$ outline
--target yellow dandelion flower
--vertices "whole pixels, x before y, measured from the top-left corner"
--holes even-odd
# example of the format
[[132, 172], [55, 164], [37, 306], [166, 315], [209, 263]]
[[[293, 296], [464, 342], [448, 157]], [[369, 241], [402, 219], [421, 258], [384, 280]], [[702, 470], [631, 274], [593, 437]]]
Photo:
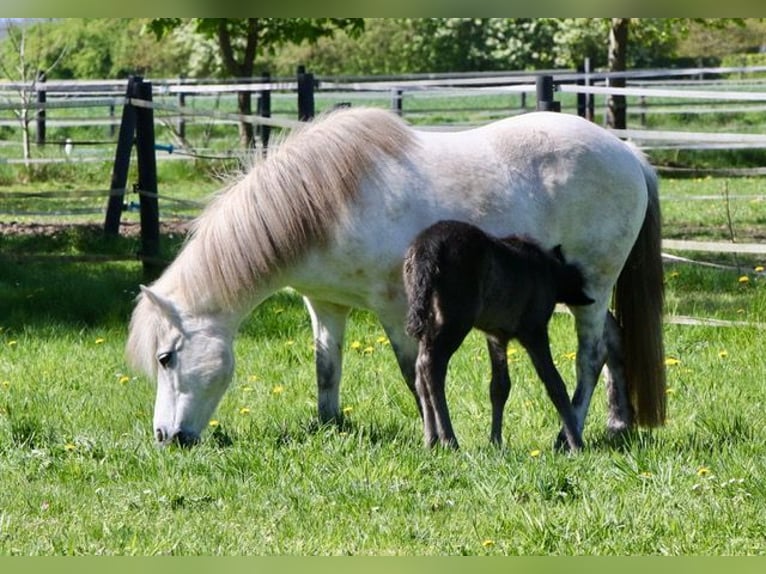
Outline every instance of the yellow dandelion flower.
[[258, 377], [256, 375], [252, 375], [252, 374], [248, 376], [248, 382], [250, 383], [254, 383], [258, 381]]
[[291, 339], [290, 339], [285, 342], [286, 347], [287, 346], [293, 346], [295, 342]]
[[576, 357], [576, 352], [568, 352], [564, 354], [564, 357], [568, 360], [574, 360]]
[[507, 350], [507, 356], [510, 357], [518, 353], [518, 349], [514, 347], [509, 347]]
[[673, 388], [667, 388], [666, 391], [666, 395], [674, 395], [676, 394], [676, 390]]
[[249, 385], [246, 385], [242, 387], [241, 390], [243, 393], [250, 393], [254, 391], [253, 387]]
[[11, 340], [6, 344], [10, 347], [14, 347], [18, 344], [16, 340]]
[[697, 475], [701, 477], [706, 476], [710, 474], [710, 470], [707, 466], [702, 466], [697, 469]]
[[105, 343], [105, 339], [100, 337], [96, 339], [95, 340], [95, 344], [98, 345]]
[[728, 357], [728, 352], [725, 350], [720, 350], [718, 354], [719, 358], [723, 358], [721, 359]]
[[362, 353], [368, 355], [373, 353], [374, 352], [374, 348], [371, 346], [366, 346], [362, 351]]
[[[763, 273], [764, 271], [764, 266], [760, 265], [754, 267], [754, 271], [757, 273]], [[1, 328], [0, 331], [1, 333]]]
[[681, 274], [677, 271], [673, 271], [667, 274], [667, 276], [671, 278], [674, 278], [679, 276]]
[[647, 471], [643, 471], [639, 473], [639, 477], [644, 479], [648, 479], [653, 477], [654, 476], [653, 473]]
[[275, 385], [272, 390], [272, 394], [277, 395], [279, 395], [283, 393], [284, 389], [282, 385]]
[[738, 282], [741, 284], [745, 284], [749, 282], [750, 280], [751, 279], [747, 276], [745, 275], [738, 277]]
[[384, 346], [390, 344], [390, 343], [389, 339], [385, 336], [379, 336], [376, 341], [379, 344]]
[[123, 385], [128, 383], [130, 381], [130, 377], [126, 376], [127, 375], [123, 375], [119, 378], [118, 382]]
[[242, 407], [241, 409], [240, 407], [239, 413], [242, 415], [247, 415], [251, 412], [250, 408], [246, 407]]
[[349, 415], [352, 411], [353, 413], [353, 407], [349, 406], [347, 406], [343, 408], [342, 411], [344, 415]]
[[212, 428], [215, 428], [220, 426], [220, 422], [218, 420], [214, 419], [213, 419], [209, 421], [208, 426]]
[[1, 386], [2, 384], [2, 387], [6, 388], [6, 389], [10, 387], [11, 384], [10, 381], [4, 380], [6, 381], [2, 381]]
[[350, 348], [356, 350], [362, 348], [362, 344], [360, 341], [356, 340], [351, 343]]
[[675, 366], [680, 364], [682, 362], [678, 359], [673, 357], [669, 357], [665, 359], [665, 365], [668, 366]]
[[491, 539], [486, 539], [482, 542], [482, 546], [487, 549], [491, 548], [495, 546], [495, 541]]
[[541, 456], [541, 452], [539, 449], [535, 449], [531, 451], [530, 451], [529, 455], [534, 458], [540, 457]]
[[76, 450], [76, 445], [72, 443], [67, 443], [64, 445], [64, 449], [69, 452]]

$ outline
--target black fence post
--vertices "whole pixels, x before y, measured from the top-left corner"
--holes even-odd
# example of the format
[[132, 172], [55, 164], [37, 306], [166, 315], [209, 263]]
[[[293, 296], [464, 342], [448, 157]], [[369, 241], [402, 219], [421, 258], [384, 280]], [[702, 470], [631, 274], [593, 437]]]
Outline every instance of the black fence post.
[[392, 105], [392, 109], [397, 115], [402, 116], [403, 114], [403, 90], [400, 88], [393, 88], [391, 91]]
[[107, 235], [118, 235], [121, 216], [124, 206], [126, 188], [132, 147], [134, 143], [136, 127], [136, 108], [130, 103], [130, 99], [138, 96], [137, 86], [144, 80], [139, 76], [130, 76], [126, 91], [126, 102], [123, 108], [121, 121], [114, 161], [110, 188], [110, 192], [105, 221], [104, 230]]
[[[257, 115], [266, 118], [271, 118], [271, 91], [268, 87], [260, 91], [257, 106]], [[267, 150], [270, 136], [271, 126], [263, 124], [257, 124], [256, 129], [262, 144], [263, 150]], [[271, 80], [270, 72], [262, 72], [261, 79], [264, 84], [270, 84]]]
[[[185, 118], [183, 113], [183, 109], [186, 105], [186, 95], [183, 91], [179, 91], [177, 97], [177, 104], [181, 111], [178, 118], [177, 123], [177, 130], [179, 138], [184, 142], [186, 135], [185, 127], [186, 129], [186, 123]], [[183, 85], [185, 79], [182, 75], [179, 79], [179, 86]]]
[[44, 107], [47, 97], [47, 93], [45, 87], [45, 83], [47, 79], [44, 71], [39, 71], [36, 80], [36, 90], [37, 102], [42, 105], [38, 108], [36, 116], [36, 142], [37, 146], [44, 146], [46, 138], [46, 111]]
[[305, 66], [298, 66], [297, 72], [298, 94], [298, 117], [299, 121], [310, 121], [315, 115], [314, 88], [314, 78], [313, 74], [305, 72]]
[[560, 112], [560, 102], [554, 101], [554, 90], [553, 77], [548, 75], [542, 75], [537, 77], [536, 83], [537, 105], [537, 111], [549, 111]]
[[[154, 279], [159, 275], [162, 265], [158, 262], [160, 241], [159, 228], [159, 218], [157, 174], [153, 109], [149, 107], [139, 107], [136, 112], [136, 142], [138, 177], [138, 188], [140, 196], [141, 242], [139, 255], [142, 259], [145, 279]], [[139, 99], [152, 103], [152, 82], [142, 82], [138, 85]]]

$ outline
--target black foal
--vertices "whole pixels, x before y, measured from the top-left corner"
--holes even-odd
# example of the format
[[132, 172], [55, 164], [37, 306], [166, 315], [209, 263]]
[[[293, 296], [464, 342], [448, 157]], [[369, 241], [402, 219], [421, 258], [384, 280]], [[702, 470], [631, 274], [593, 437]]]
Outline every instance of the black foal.
[[408, 298], [407, 332], [420, 341], [416, 367], [416, 388], [421, 405], [426, 445], [433, 446], [438, 442], [446, 446], [457, 447], [458, 443], [451, 424], [445, 394], [445, 384], [448, 362], [473, 327], [483, 330], [487, 338], [492, 370], [490, 393], [493, 413], [492, 418], [491, 440], [500, 445], [503, 410], [511, 388], [506, 355], [508, 341], [516, 337], [528, 353], [563, 423], [563, 432], [570, 450], [582, 448], [581, 432], [577, 425], [565, 384], [554, 364], [549, 347], [548, 324], [557, 302], [583, 306], [594, 302], [584, 292], [584, 278], [576, 266], [565, 262], [559, 246], [548, 253], [531, 241], [515, 236], [496, 238], [469, 224], [456, 221], [440, 221], [419, 234], [408, 249], [404, 263], [404, 282]]

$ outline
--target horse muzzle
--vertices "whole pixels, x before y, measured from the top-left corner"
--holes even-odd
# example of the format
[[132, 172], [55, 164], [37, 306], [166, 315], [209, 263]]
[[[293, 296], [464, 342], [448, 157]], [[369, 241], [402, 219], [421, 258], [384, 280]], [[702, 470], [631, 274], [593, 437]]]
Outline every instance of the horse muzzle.
[[182, 429], [172, 433], [163, 427], [155, 428], [155, 439], [160, 446], [167, 446], [175, 444], [181, 447], [189, 447], [193, 446], [199, 442], [199, 435]]

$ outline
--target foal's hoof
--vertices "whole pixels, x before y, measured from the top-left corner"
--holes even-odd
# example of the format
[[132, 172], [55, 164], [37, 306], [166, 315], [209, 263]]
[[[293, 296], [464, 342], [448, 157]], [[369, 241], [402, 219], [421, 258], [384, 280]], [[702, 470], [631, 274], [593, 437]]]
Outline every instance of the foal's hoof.
[[566, 434], [562, 429], [558, 435], [554, 443], [555, 450], [561, 452], [578, 452], [582, 450], [584, 446], [582, 439], [578, 437], [574, 439], [571, 444], [566, 435]]

